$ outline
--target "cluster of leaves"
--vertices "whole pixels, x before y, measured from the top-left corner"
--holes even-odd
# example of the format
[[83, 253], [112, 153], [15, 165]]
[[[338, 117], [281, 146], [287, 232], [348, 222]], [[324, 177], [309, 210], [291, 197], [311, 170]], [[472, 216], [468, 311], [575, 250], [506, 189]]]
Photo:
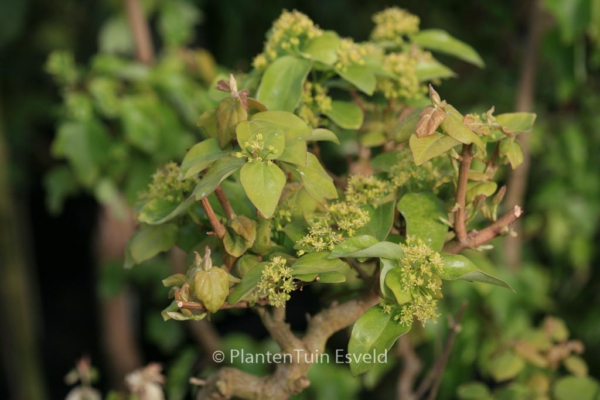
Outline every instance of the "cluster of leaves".
[[[482, 64], [471, 48], [439, 31], [417, 31], [418, 19], [399, 9], [391, 9], [375, 16], [376, 28], [368, 44], [340, 38], [333, 32], [320, 30], [304, 14], [284, 12], [269, 34], [264, 54], [258, 56], [251, 71], [239, 85], [235, 78], [219, 82], [216, 88], [227, 94], [216, 107], [205, 112], [198, 121], [209, 137], [190, 148], [180, 166], [180, 180], [198, 180], [192, 193], [169, 195], [168, 190], [140, 204], [138, 216], [144, 226], [129, 242], [129, 264], [138, 263], [176, 245], [188, 252], [208, 247], [218, 268], [194, 263], [187, 274], [167, 278], [167, 285], [173, 284], [175, 300], [163, 315], [167, 319], [196, 319], [222, 308], [259, 304], [284, 305], [291, 291], [309, 283], [343, 283], [352, 273], [349, 265], [362, 272], [363, 278], [378, 280], [382, 303], [371, 308], [355, 323], [349, 346], [350, 353], [358, 354], [388, 351], [397, 338], [410, 330], [415, 318], [423, 323], [434, 318], [443, 280], [477, 281], [511, 288], [506, 283], [483, 272], [465, 256], [443, 252], [445, 245], [455, 238], [457, 210], [466, 214], [466, 223], [497, 219], [497, 209], [504, 193], [493, 180], [499, 167], [509, 163], [515, 168], [523, 158], [515, 135], [530, 130], [536, 115], [523, 113], [493, 115], [493, 109], [483, 115], [462, 115], [429, 87], [430, 101], [426, 99], [426, 81], [451, 76], [424, 48], [445, 51], [477, 64]], [[337, 186], [320, 158], [319, 141], [351, 143], [356, 174]], [[354, 358], [350, 365], [354, 375], [368, 370], [374, 364]], [[455, 191], [461, 177], [467, 194], [460, 205]], [[432, 174], [420, 174], [418, 169], [425, 165]], [[333, 94], [348, 100], [325, 100]], [[306, 106], [316, 118], [307, 118]], [[381, 153], [371, 160], [370, 151]], [[309, 153], [307, 143], [312, 141], [313, 151]], [[462, 156], [455, 151], [462, 145]], [[470, 169], [459, 172], [464, 164]]]
[[132, 36], [124, 12], [119, 13], [106, 22], [99, 37], [100, 52], [91, 59], [89, 67], [77, 66], [72, 52], [55, 50], [48, 58], [46, 68], [60, 87], [63, 103], [58, 113], [60, 121], [51, 150], [54, 157], [68, 162], [52, 169], [45, 178], [48, 207], [54, 213], [60, 212], [65, 198], [83, 189], [92, 194], [102, 203], [118, 208], [121, 203], [120, 196], [124, 194], [130, 205], [136, 201], [138, 192], [147, 186], [149, 178], [156, 167], [170, 160], [181, 160], [183, 154], [197, 139], [200, 130], [194, 125], [198, 114], [215, 105], [220, 98], [218, 92], [208, 89], [221, 72], [210, 55], [205, 50], [192, 50], [182, 47], [192, 39], [193, 28], [199, 20], [199, 12], [185, 0], [154, 2], [146, 12], [150, 15], [156, 13], [161, 37], [165, 42], [165, 49], [153, 65], [149, 66], [130, 60], [134, 49]]
[[483, 376], [488, 376], [498, 383], [509, 383], [493, 391], [482, 382], [470, 382], [459, 386], [457, 396], [463, 400], [516, 398], [565, 400], [574, 398], [581, 399], [595, 399], [600, 393], [600, 383], [588, 375], [588, 368], [585, 362], [579, 355], [583, 353], [583, 344], [576, 340], [569, 340], [569, 332], [562, 320], [552, 317], [546, 317], [539, 328], [528, 329], [510, 340], [504, 338], [500, 341], [490, 340], [483, 346], [479, 355], [478, 363]]

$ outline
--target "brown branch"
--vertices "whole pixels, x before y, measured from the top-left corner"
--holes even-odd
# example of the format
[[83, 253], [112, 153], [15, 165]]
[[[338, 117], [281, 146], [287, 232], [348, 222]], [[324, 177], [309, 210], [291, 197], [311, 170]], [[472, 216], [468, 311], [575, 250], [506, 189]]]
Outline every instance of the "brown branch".
[[[242, 301], [232, 305], [225, 303], [218, 309], [222, 310], [233, 309], [248, 308], [252, 307], [256, 305], [264, 305], [268, 304], [268, 300], [264, 299], [260, 299], [256, 302], [252, 303], [246, 301]], [[189, 302], [179, 301], [177, 305], [181, 308], [206, 311], [206, 309], [204, 305], [200, 303], [194, 302]]]
[[422, 368], [422, 363], [416, 354], [412, 343], [408, 335], [404, 335], [399, 338], [399, 354], [404, 360], [404, 367], [401, 371], [397, 386], [397, 400], [415, 400], [418, 398], [413, 391], [414, 382]]
[[283, 351], [294, 356], [300, 353], [296, 350], [304, 350], [304, 344], [291, 330], [290, 325], [285, 323], [285, 307], [278, 307], [273, 309], [273, 313], [269, 312], [266, 308], [258, 308], [257, 310], [263, 324], [275, 342], [279, 344]]
[[[530, 28], [527, 46], [524, 53], [524, 57], [521, 69], [521, 75], [517, 93], [516, 111], [531, 112], [533, 108], [533, 103], [536, 84], [536, 77], [538, 66], [538, 56], [541, 38], [545, 28], [545, 17], [540, 0], [531, 0], [528, 25]], [[525, 195], [530, 165], [530, 143], [531, 133], [527, 132], [520, 135], [518, 139], [523, 150], [523, 163], [511, 173], [507, 185], [506, 203], [508, 207], [523, 203]], [[505, 242], [505, 252], [508, 264], [514, 268], [520, 263], [521, 253], [521, 240], [510, 238]], [[518, 224], [514, 229], [519, 229]]]
[[466, 195], [469, 171], [471, 163], [473, 159], [472, 150], [472, 145], [468, 145], [464, 144], [462, 148], [459, 175], [457, 184], [456, 201], [458, 209], [456, 210], [454, 226], [458, 241], [463, 242], [467, 241], [466, 220]]
[[215, 192], [216, 196], [222, 207], [228, 220], [230, 220], [235, 217], [235, 214], [232, 207], [230, 202], [220, 185], [215, 189]]
[[469, 302], [463, 302], [459, 311], [455, 319], [451, 324], [449, 336], [448, 336], [442, 356], [436, 363], [434, 370], [434, 380], [428, 399], [431, 400], [435, 400], [437, 395], [445, 367], [449, 358], [454, 342], [456, 336], [460, 329], [460, 323]]
[[[222, 368], [206, 380], [206, 384], [198, 394], [197, 400], [214, 399], [222, 400], [234, 397], [245, 399], [268, 399], [283, 400], [304, 390], [310, 383], [307, 377], [308, 372], [314, 362], [318, 360], [317, 355], [323, 353], [328, 338], [336, 332], [354, 323], [364, 312], [378, 301], [378, 296], [370, 294], [362, 298], [355, 299], [339, 305], [335, 305], [320, 312], [310, 319], [306, 336], [302, 340], [293, 335], [286, 324], [282, 320], [281, 310], [271, 314], [265, 309], [259, 311], [268, 330], [279, 341], [282, 348], [292, 349], [297, 357], [292, 357], [292, 362], [277, 364], [275, 372], [270, 375], [263, 377], [254, 376], [233, 368]], [[278, 329], [282, 327], [283, 333]]]
[[456, 254], [467, 248], [476, 248], [507, 232], [511, 224], [512, 224], [524, 213], [520, 206], [514, 206], [512, 210], [484, 229], [480, 231], [471, 231], [464, 242], [455, 241], [450, 242], [444, 247], [444, 251], [448, 253]]
[[154, 52], [149, 27], [139, 0], [124, 0], [129, 24], [135, 45], [136, 56], [137, 60], [147, 65], [154, 63]]
[[210, 204], [210, 203], [206, 197], [201, 199], [201, 203], [206, 213], [210, 223], [212, 225], [214, 232], [219, 239], [221, 239], [225, 236], [226, 230], [223, 224], [219, 221], [214, 212]]

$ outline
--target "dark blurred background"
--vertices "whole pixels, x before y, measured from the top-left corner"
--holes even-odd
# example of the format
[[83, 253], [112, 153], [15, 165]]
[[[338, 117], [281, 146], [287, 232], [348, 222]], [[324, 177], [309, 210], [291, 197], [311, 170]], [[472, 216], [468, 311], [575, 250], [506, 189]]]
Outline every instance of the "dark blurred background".
[[[77, 63], [85, 65], [98, 50], [98, 35], [104, 21], [121, 7], [120, 0], [0, 0], [0, 137], [6, 147], [0, 155], [14, 200], [13, 219], [19, 222], [6, 243], [17, 243], [25, 249], [22, 267], [27, 271], [23, 277], [6, 277], [6, 281], [23, 279], [25, 284], [30, 314], [22, 317], [33, 322], [36, 347], [25, 349], [26, 353], [39, 351], [42, 383], [51, 399], [63, 399], [68, 390], [62, 379], [80, 357], [87, 354], [103, 376], [107, 375], [99, 331], [98, 288], [92, 243], [99, 208], [92, 196], [83, 193], [67, 200], [61, 215], [53, 216], [47, 211], [43, 176], [56, 162], [50, 154], [61, 97], [58, 89], [43, 67], [50, 52], [57, 49], [72, 50]], [[568, 21], [558, 19], [546, 10], [539, 15], [542, 32], [535, 56], [533, 111], [539, 114], [531, 145], [532, 160], [524, 206], [528, 213], [522, 227], [525, 244], [522, 260], [538, 265], [546, 274], [552, 306], [546, 311], [565, 319], [574, 337], [584, 340], [591, 375], [600, 376], [600, 280], [598, 275], [600, 230], [597, 225], [600, 205], [600, 120], [596, 115], [600, 103], [597, 74], [600, 58], [592, 39], [599, 16], [578, 15], [581, 0], [572, 0], [561, 10]], [[283, 9], [297, 9], [309, 15], [319, 26], [359, 40], [366, 40], [372, 27], [371, 14], [389, 6], [400, 6], [421, 17], [421, 28], [441, 28], [474, 47], [486, 62], [485, 70], [441, 55], [440, 59], [459, 75], [443, 84], [441, 91], [457, 108], [482, 110], [492, 103], [499, 112], [509, 112], [517, 107], [519, 85], [532, 31], [531, 9], [535, 1], [490, 0], [400, 1], [368, 0], [219, 0], [192, 1], [202, 12], [202, 23], [198, 25], [192, 47], [202, 47], [211, 52], [218, 63], [231, 70], [248, 70], [253, 56], [261, 51], [265, 33]], [[9, 398], [10, 383], [20, 376], [8, 359], [10, 330], [4, 315], [0, 322], [4, 358], [0, 378], [0, 398]], [[142, 346], [144, 361], [169, 361], [169, 357], [147, 336], [143, 327], [147, 317], [144, 313], [135, 323], [137, 337]], [[235, 323], [220, 319], [215, 322], [219, 332], [246, 331], [259, 338], [265, 334], [252, 315], [245, 314]], [[294, 298], [290, 307], [301, 315], [314, 309], [314, 301], [307, 295]], [[139, 311], [147, 301], [142, 285], [134, 297]], [[546, 1], [545, 10], [563, 6], [556, 1]], [[98, 388], [108, 390], [108, 381], [101, 379]], [[0, 279], [4, 279], [5, 266], [0, 264]], [[161, 42], [152, 28], [158, 51]], [[158, 273], [153, 285], [162, 279]], [[10, 304], [16, 311], [20, 305]]]

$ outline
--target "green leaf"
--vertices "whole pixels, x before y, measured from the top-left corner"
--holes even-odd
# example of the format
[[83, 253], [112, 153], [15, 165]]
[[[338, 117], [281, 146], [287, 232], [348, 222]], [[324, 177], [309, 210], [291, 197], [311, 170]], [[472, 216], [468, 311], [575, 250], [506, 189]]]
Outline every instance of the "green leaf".
[[336, 134], [328, 129], [319, 128], [314, 130], [313, 129], [311, 136], [307, 137], [305, 141], [330, 141], [335, 143], [339, 145], [341, 143], [340, 142]]
[[253, 252], [263, 255], [268, 253], [272, 249], [271, 238], [271, 220], [258, 215], [258, 221], [256, 237], [252, 249]]
[[179, 273], [170, 276], [162, 281], [163, 285], [166, 287], [175, 287], [173, 286], [179, 287], [183, 286], [187, 281], [187, 276], [183, 274]]
[[229, 156], [218, 160], [212, 164], [210, 169], [202, 178], [192, 193], [198, 201], [199, 200], [211, 194], [222, 181], [244, 165], [245, 162], [243, 158], [240, 158]]
[[512, 169], [516, 168], [523, 162], [524, 156], [523, 150], [519, 141], [513, 138], [506, 138], [501, 141], [499, 149], [501, 155], [506, 157], [511, 165]]
[[312, 61], [288, 55], [276, 59], [266, 70], [262, 78], [257, 94], [257, 100], [264, 104], [270, 110], [274, 110], [293, 111], [299, 103], [302, 95], [303, 87], [304, 82], [312, 66]]
[[358, 129], [362, 127], [364, 117], [362, 110], [355, 104], [351, 102], [333, 100], [331, 105], [331, 109], [324, 114], [339, 126], [345, 129]]
[[485, 151], [485, 147], [479, 136], [468, 128], [463, 122], [463, 116], [455, 108], [450, 105], [445, 106], [446, 117], [440, 124], [441, 128], [450, 136], [460, 142], [466, 144], [474, 144], [483, 151]]
[[372, 368], [378, 361], [379, 356], [383, 357], [399, 337], [410, 331], [411, 326], [404, 326], [395, 321], [394, 317], [399, 314], [399, 308], [394, 310], [390, 313], [385, 313], [380, 305], [375, 305], [359, 318], [353, 327], [348, 347], [348, 357], [350, 357], [350, 368], [353, 375], [355, 376], [364, 372]]
[[488, 388], [485, 384], [478, 382], [468, 382], [470, 383], [461, 384], [457, 389], [457, 395], [460, 400], [491, 400], [490, 392]]
[[444, 153], [454, 147], [460, 144], [460, 142], [449, 136], [443, 135], [435, 132], [433, 135], [422, 138], [417, 138], [416, 134], [410, 137], [409, 145], [412, 152], [415, 164], [420, 165], [429, 160]]
[[394, 294], [389, 287], [385, 284], [385, 280], [388, 273], [392, 270], [399, 267], [398, 262], [394, 260], [388, 260], [383, 258], [379, 261], [381, 262], [380, 279], [380, 290], [383, 295], [383, 297], [388, 298], [394, 298]]
[[329, 271], [331, 272], [316, 273], [308, 274], [294, 275], [294, 278], [306, 282], [312, 282], [319, 278], [318, 283], [342, 283], [346, 281], [346, 276], [342, 273], [335, 271]]
[[445, 237], [448, 230], [448, 226], [441, 222], [440, 218], [447, 219], [447, 214], [442, 203], [433, 193], [408, 193], [401, 198], [397, 205], [397, 208], [403, 216], [406, 221], [406, 231], [408, 236], [413, 236], [422, 239], [424, 243], [431, 247], [435, 251], [440, 251], [443, 247], [445, 241]]
[[138, 220], [141, 222], [153, 225], [163, 224], [165, 222], [177, 217], [183, 213], [196, 201], [193, 195], [188, 198], [179, 204], [171, 201], [165, 198], [156, 198], [149, 201], [143, 205], [138, 214]]
[[262, 214], [266, 218], [270, 218], [273, 214], [276, 208], [284, 186], [285, 186], [286, 178], [282, 170], [276, 165], [270, 162], [260, 162], [255, 160], [245, 164], [241, 169], [240, 180], [243, 187], [250, 200]]
[[138, 264], [153, 257], [161, 252], [169, 251], [174, 246], [177, 239], [178, 227], [174, 224], [162, 224], [164, 225], [150, 226], [146, 227], [136, 232], [130, 239], [128, 243], [128, 252], [136, 264]]
[[392, 201], [380, 205], [376, 207], [370, 206], [365, 206], [365, 208], [369, 213], [370, 220], [365, 226], [372, 228], [375, 236], [379, 241], [384, 241], [390, 231], [394, 221], [394, 202]]
[[402, 285], [402, 268], [394, 268], [387, 273], [385, 277], [385, 284], [393, 293], [397, 303], [400, 305], [404, 304], [412, 300], [412, 296], [405, 286]]
[[532, 113], [519, 112], [517, 113], [511, 113], [501, 114], [495, 117], [497, 123], [508, 129], [511, 133], [517, 134], [527, 132], [532, 130], [534, 123], [536, 119], [536, 114]]
[[349, 66], [343, 71], [336, 69], [336, 72], [345, 80], [349, 82], [355, 86], [360, 90], [369, 96], [373, 95], [375, 89], [376, 83], [376, 78], [374, 73], [370, 67], [364, 66]]
[[383, 258], [391, 260], [400, 260], [404, 257], [404, 253], [398, 244], [383, 241], [381, 242], [375, 237], [367, 235], [361, 235], [347, 239], [343, 242], [337, 245], [331, 253], [329, 258], [339, 258], [343, 257], [356, 258], [368, 258], [372, 257]]
[[258, 141], [258, 137], [262, 137], [263, 149], [259, 153], [257, 150], [257, 156], [270, 160], [279, 158], [284, 153], [286, 141], [285, 136], [281, 130], [264, 123], [251, 121], [246, 121], [239, 124], [236, 131], [237, 133], [237, 140], [240, 145], [250, 156], [254, 156], [251, 149], [246, 148], [247, 143]]
[[590, 377], [584, 377], [566, 376], [568, 377], [563, 377], [557, 380], [553, 388], [553, 395], [556, 400], [597, 400], [600, 395], [600, 386], [597, 380]]
[[52, 145], [52, 155], [58, 158], [66, 158], [70, 163], [79, 181], [90, 188], [99, 176], [102, 164], [107, 160], [107, 156], [109, 152], [110, 139], [104, 127], [100, 124], [93, 121], [88, 122], [67, 122], [60, 125], [57, 132], [57, 136]]
[[401, 143], [407, 141], [416, 131], [416, 127], [420, 120], [423, 108], [417, 108], [404, 117], [391, 131], [391, 136], [396, 142]]
[[421, 30], [413, 39], [413, 41], [423, 48], [451, 55], [482, 68], [484, 67], [484, 62], [476, 51], [469, 45], [451, 36], [445, 31], [437, 29]]
[[445, 253], [441, 253], [442, 258], [444, 261], [444, 266], [443, 271], [439, 274], [442, 279], [451, 281], [456, 280], [464, 280], [472, 282], [482, 282], [506, 288], [514, 292], [511, 286], [505, 282], [486, 273], [477, 268], [469, 259], [461, 255], [456, 255]]
[[338, 259], [328, 259], [330, 252], [318, 252], [314, 253], [305, 254], [292, 264], [291, 269], [293, 275], [319, 274], [321, 273], [335, 271], [339, 269], [345, 265], [345, 263]]
[[220, 147], [223, 148], [236, 136], [236, 128], [239, 123], [247, 120], [247, 111], [237, 99], [231, 97], [227, 97], [220, 101], [217, 110], [216, 118], [218, 137], [218, 142]]
[[259, 259], [256, 255], [250, 254], [246, 254], [237, 260], [235, 267], [235, 271], [239, 277], [243, 278], [249, 270], [255, 266], [260, 263]]
[[360, 135], [359, 140], [361, 145], [368, 147], [375, 147], [383, 145], [387, 140], [387, 136], [382, 132], [373, 131], [375, 132], [368, 132], [364, 134]]
[[196, 273], [194, 280], [194, 288], [196, 296], [205, 306], [207, 310], [214, 313], [223, 305], [229, 293], [229, 278], [226, 271], [217, 267], [213, 267], [208, 271], [201, 270]]
[[184, 179], [191, 177], [196, 175], [206, 168], [215, 161], [227, 155], [228, 153], [221, 150], [218, 143], [217, 139], [212, 138], [203, 141], [195, 145], [188, 151], [181, 164], [181, 173]]
[[306, 157], [307, 149], [305, 139], [311, 135], [311, 128], [300, 118], [292, 113], [283, 111], [269, 111], [258, 113], [252, 117], [251, 123], [256, 132], [279, 134], [283, 132], [285, 139], [285, 147], [284, 151], [278, 158], [279, 161], [284, 161], [303, 166], [306, 166]]
[[332, 179], [327, 173], [315, 155], [311, 153], [307, 153], [307, 163], [305, 167], [299, 166], [295, 166], [294, 171], [301, 176], [300, 178], [309, 194], [318, 202], [322, 202], [326, 199], [333, 199], [337, 198], [337, 192]]
[[468, 182], [467, 187], [466, 198], [466, 202], [470, 203], [475, 200], [476, 197], [482, 194], [488, 197], [492, 196], [496, 192], [497, 186], [497, 182], [481, 181], [477, 181], [475, 182]]
[[168, 47], [180, 47], [188, 44], [194, 37], [195, 29], [195, 25], [199, 23], [202, 18], [202, 14], [199, 8], [186, 1], [178, 0], [160, 3], [160, 11], [158, 14], [158, 28], [160, 32], [160, 37]]
[[525, 366], [525, 361], [511, 350], [507, 350], [499, 355], [491, 358], [488, 365], [489, 371], [496, 382], [500, 382], [515, 378], [522, 371]]
[[239, 235], [233, 232], [229, 229], [227, 229], [224, 237], [223, 238], [223, 244], [227, 253], [236, 258], [242, 256], [248, 249], [252, 247], [254, 241], [250, 241]]
[[336, 32], [332, 31], [325, 31], [322, 35], [309, 42], [307, 46], [303, 51], [313, 59], [331, 66], [337, 61], [337, 49], [339, 48], [341, 41]]
[[255, 289], [259, 282], [261, 281], [263, 269], [264, 269], [267, 263], [266, 262], [262, 262], [249, 269], [243, 277], [241, 282], [236, 286], [229, 296], [228, 300], [228, 304], [233, 305], [242, 300]]
[[455, 77], [456, 75], [452, 70], [437, 61], [438, 60], [425, 61], [422, 60], [417, 63], [416, 68], [416, 75], [420, 82], [429, 81], [439, 79]]
[[197, 126], [202, 127], [211, 138], [218, 138], [217, 123], [217, 108], [211, 108], [203, 113], [196, 122]]

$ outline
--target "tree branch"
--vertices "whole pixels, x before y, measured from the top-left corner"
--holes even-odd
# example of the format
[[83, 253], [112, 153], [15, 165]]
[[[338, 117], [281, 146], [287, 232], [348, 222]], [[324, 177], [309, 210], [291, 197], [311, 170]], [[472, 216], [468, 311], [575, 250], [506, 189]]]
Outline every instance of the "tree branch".
[[219, 221], [214, 212], [207, 198], [205, 197], [201, 199], [201, 203], [213, 228], [214, 232], [219, 239], [221, 239], [225, 236], [226, 230], [223, 224]]
[[404, 362], [397, 385], [397, 400], [415, 400], [418, 398], [413, 391], [414, 382], [422, 368], [422, 363], [416, 354], [412, 343], [408, 335], [404, 335], [399, 338], [399, 352], [401, 357], [403, 357]]
[[149, 27], [139, 0], [125, 0], [126, 11], [135, 45], [136, 56], [137, 60], [147, 65], [154, 63], [154, 52]]
[[220, 203], [223, 209], [228, 220], [230, 220], [235, 217], [235, 214], [231, 205], [225, 193], [219, 184], [215, 190], [215, 192], [216, 196]]
[[454, 229], [458, 239], [461, 243], [467, 240], [466, 221], [466, 195], [469, 171], [471, 163], [473, 159], [472, 150], [472, 145], [468, 145], [464, 144], [462, 148], [459, 175], [457, 184], [456, 201], [458, 209], [456, 211], [454, 225]]
[[469, 302], [463, 302], [459, 311], [455, 319], [451, 324], [449, 336], [448, 336], [442, 356], [436, 363], [434, 370], [434, 379], [431, 391], [430, 391], [428, 399], [431, 400], [435, 400], [437, 395], [445, 367], [449, 358], [454, 342], [456, 336], [460, 329], [460, 323]]
[[486, 243], [508, 231], [509, 226], [513, 223], [524, 213], [520, 206], [514, 206], [512, 210], [486, 228], [480, 231], [473, 230], [467, 235], [467, 239], [462, 242], [458, 241], [448, 242], [444, 248], [444, 251], [449, 253], [456, 254], [467, 248], [475, 248]]
[[297, 349], [300, 350], [304, 349], [304, 343], [299, 338], [295, 336], [291, 330], [290, 325], [285, 323], [285, 307], [278, 307], [274, 309], [273, 313], [271, 313], [265, 308], [258, 308], [257, 310], [262, 322], [272, 337], [279, 345], [285, 353], [295, 355], [298, 353]]

